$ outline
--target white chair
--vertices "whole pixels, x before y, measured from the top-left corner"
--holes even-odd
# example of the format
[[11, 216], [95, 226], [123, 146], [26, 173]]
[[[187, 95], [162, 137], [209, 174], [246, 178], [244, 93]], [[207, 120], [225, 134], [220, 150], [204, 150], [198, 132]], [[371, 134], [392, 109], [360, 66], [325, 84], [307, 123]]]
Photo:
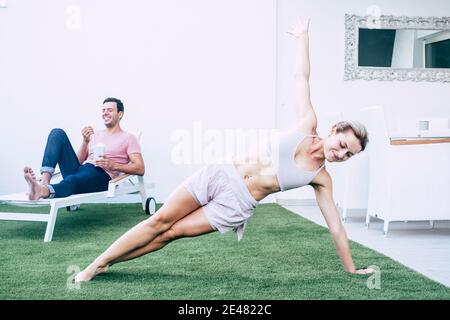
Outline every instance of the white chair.
[[376, 106], [362, 109], [363, 118], [368, 128], [370, 141], [369, 146], [369, 176], [369, 187], [368, 208], [366, 218], [366, 226], [369, 227], [371, 216], [384, 220], [384, 233], [386, 237], [389, 230], [389, 223], [395, 221], [429, 221], [432, 228], [434, 220], [450, 220], [450, 144], [392, 145], [389, 135], [384, 114], [382, 107]]
[[[154, 214], [156, 210], [156, 200], [152, 197], [147, 197], [146, 189], [153, 188], [155, 183], [145, 184], [143, 176], [124, 174], [109, 182], [108, 191], [78, 194], [63, 198], [42, 199], [34, 201], [28, 199], [25, 193], [19, 193], [0, 196], [0, 203], [24, 207], [35, 207], [50, 206], [49, 213], [44, 214], [40, 214], [25, 212], [18, 213], [6, 212], [0, 212], [0, 220], [29, 221], [46, 222], [47, 226], [44, 238], [44, 242], [48, 242], [52, 240], [58, 209], [66, 207], [70, 211], [74, 210], [81, 204], [96, 202], [100, 200], [106, 200], [117, 196], [136, 193], [140, 193], [142, 204], [142, 208], [150, 215]], [[54, 182], [60, 179], [60, 174], [55, 174], [50, 182]], [[140, 141], [141, 134], [138, 134], [137, 136]]]
[[[359, 154], [353, 158], [343, 163], [331, 163], [327, 164], [327, 170], [333, 178], [333, 191], [336, 204], [342, 211], [342, 220], [345, 222], [350, 211], [365, 211], [367, 207], [368, 195], [368, 183], [369, 169], [368, 160], [369, 156], [367, 151], [366, 151]], [[341, 112], [331, 112], [326, 114], [327, 123], [329, 129], [336, 123], [343, 120], [343, 116]]]

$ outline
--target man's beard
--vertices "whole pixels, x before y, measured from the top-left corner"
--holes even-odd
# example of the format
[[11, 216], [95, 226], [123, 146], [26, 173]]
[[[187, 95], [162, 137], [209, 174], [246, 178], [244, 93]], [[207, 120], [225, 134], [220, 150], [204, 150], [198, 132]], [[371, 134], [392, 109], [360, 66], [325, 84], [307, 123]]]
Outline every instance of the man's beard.
[[115, 126], [116, 122], [112, 121], [108, 123], [105, 123], [105, 126], [108, 128], [113, 128]]

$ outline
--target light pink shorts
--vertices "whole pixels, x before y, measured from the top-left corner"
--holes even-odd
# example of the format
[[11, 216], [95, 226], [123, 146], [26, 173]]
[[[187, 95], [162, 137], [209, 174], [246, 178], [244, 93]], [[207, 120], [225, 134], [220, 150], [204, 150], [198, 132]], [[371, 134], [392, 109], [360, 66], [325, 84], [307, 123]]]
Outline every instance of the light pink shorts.
[[205, 215], [213, 229], [217, 230], [221, 233], [225, 233], [232, 230], [236, 233], [238, 240], [241, 240], [245, 229], [247, 220], [252, 216], [254, 209], [258, 203], [253, 197], [233, 164], [225, 165], [209, 165], [199, 170], [185, 180], [183, 184], [192, 195], [197, 202], [203, 207]]

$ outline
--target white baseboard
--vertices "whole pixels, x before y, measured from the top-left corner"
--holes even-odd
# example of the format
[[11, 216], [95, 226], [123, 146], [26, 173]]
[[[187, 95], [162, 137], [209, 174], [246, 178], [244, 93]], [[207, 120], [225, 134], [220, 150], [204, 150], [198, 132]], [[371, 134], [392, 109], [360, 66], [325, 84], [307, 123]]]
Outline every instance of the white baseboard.
[[317, 202], [316, 199], [292, 199], [282, 198], [278, 198], [277, 200], [276, 198], [276, 203], [283, 206], [317, 206]]
[[[294, 199], [282, 198], [278, 198], [277, 200], [276, 198], [276, 203], [282, 206], [318, 206], [316, 199]], [[348, 207], [347, 212], [353, 214], [364, 214], [367, 212], [367, 208], [349, 208]], [[342, 213], [343, 208], [337, 204], [336, 206], [341, 213]]]
[[[367, 210], [366, 208], [348, 208], [347, 211], [348, 213], [355, 214], [366, 214]], [[337, 206], [340, 211], [342, 212], [343, 208], [339, 206]]]

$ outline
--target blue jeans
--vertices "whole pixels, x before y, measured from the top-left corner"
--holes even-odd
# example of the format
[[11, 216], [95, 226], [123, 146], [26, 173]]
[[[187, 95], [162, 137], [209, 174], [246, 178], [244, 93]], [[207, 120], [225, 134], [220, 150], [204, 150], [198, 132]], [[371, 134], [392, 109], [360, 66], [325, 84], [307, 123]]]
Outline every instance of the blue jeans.
[[61, 129], [53, 129], [49, 134], [42, 162], [41, 173], [47, 172], [53, 175], [56, 165], [60, 165], [59, 166], [63, 179], [60, 183], [48, 185], [50, 192], [49, 198], [53, 198], [66, 197], [74, 194], [95, 192], [104, 191], [108, 189], [110, 177], [102, 168], [89, 164], [81, 165], [73, 148], [65, 132]]

